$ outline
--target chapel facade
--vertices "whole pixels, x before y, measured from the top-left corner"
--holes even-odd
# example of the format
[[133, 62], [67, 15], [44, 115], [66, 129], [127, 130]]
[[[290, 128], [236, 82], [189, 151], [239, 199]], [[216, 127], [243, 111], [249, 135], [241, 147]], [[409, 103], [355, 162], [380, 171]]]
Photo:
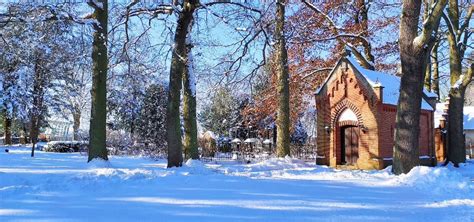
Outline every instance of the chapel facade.
[[[365, 69], [353, 58], [349, 56], [339, 60], [325, 81], [317, 91], [315, 95], [317, 114], [317, 164], [333, 166], [348, 165], [354, 168], [363, 169], [382, 169], [391, 164], [393, 152], [393, 143], [397, 105], [399, 92], [400, 78], [394, 75]], [[434, 108], [437, 96], [425, 90], [421, 106], [419, 147], [421, 164], [430, 165], [435, 164], [436, 158], [434, 147]]]

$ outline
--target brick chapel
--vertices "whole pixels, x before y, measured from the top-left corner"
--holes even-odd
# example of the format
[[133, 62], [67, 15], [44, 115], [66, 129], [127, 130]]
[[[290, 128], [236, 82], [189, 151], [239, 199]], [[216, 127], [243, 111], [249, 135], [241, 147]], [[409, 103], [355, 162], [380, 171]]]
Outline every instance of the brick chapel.
[[[341, 165], [349, 165], [354, 168], [365, 169], [382, 169], [391, 164], [393, 152], [393, 142], [396, 113], [396, 106], [398, 101], [400, 78], [394, 75], [365, 69], [352, 57], [348, 56], [340, 59], [324, 82], [317, 91], [315, 95], [317, 114], [317, 164], [328, 165], [334, 167]], [[434, 108], [436, 101], [436, 94], [424, 91], [421, 107], [419, 148], [420, 146], [420, 159], [422, 164], [430, 165], [435, 161], [434, 144]]]

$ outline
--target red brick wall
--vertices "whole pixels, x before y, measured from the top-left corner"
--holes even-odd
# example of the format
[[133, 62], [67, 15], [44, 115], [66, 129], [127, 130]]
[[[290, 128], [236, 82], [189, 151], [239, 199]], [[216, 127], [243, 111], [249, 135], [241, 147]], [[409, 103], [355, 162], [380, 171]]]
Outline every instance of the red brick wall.
[[[359, 138], [359, 160], [369, 160], [379, 156], [378, 151], [379, 144], [377, 117], [380, 103], [377, 96], [373, 91], [368, 83], [358, 78], [349, 65], [347, 70], [345, 64], [341, 64], [335, 72], [329, 83], [324, 86], [316, 97], [317, 114], [318, 156], [324, 156], [324, 159], [319, 159], [318, 163], [323, 164], [336, 165], [341, 164], [340, 141], [340, 127], [337, 120], [341, 112], [348, 108], [352, 110], [357, 116], [359, 121], [358, 125], [363, 125], [366, 131], [361, 130]], [[330, 133], [326, 132], [325, 126], [330, 126]]]
[[[383, 103], [381, 117], [379, 120], [380, 144], [380, 154], [382, 158], [391, 158], [393, 154], [393, 143], [395, 126], [396, 112], [396, 105], [384, 104]], [[420, 121], [420, 136], [419, 140], [420, 156], [430, 156], [432, 152], [433, 134], [434, 133], [431, 119], [433, 114], [432, 111], [422, 110]]]
[[[324, 164], [333, 166], [341, 164], [340, 141], [340, 124], [338, 120], [340, 113], [349, 107], [357, 116], [360, 130], [359, 145], [359, 159], [357, 163], [359, 168], [383, 168], [383, 158], [391, 158], [393, 151], [393, 140], [395, 124], [396, 106], [392, 105], [382, 104], [379, 88], [373, 89], [361, 75], [355, 75], [353, 69], [342, 60], [327, 83], [316, 95], [317, 121], [317, 142], [318, 164]], [[420, 121], [420, 155], [425, 155], [430, 156], [433, 145], [433, 113], [430, 111], [422, 111], [422, 115]], [[329, 132], [325, 129], [326, 125], [330, 127]]]

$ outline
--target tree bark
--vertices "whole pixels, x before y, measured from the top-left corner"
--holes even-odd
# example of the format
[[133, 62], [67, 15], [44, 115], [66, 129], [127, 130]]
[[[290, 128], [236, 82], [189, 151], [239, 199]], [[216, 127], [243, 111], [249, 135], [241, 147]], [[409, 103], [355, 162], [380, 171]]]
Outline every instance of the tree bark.
[[81, 110], [77, 107], [74, 108], [73, 119], [73, 139], [74, 141], [78, 141], [79, 139], [79, 130], [81, 122]]
[[419, 124], [421, 109], [421, 105], [423, 90], [423, 79], [426, 66], [427, 57], [432, 47], [433, 40], [431, 37], [432, 32], [438, 28], [439, 20], [447, 0], [440, 0], [437, 4], [429, 18], [425, 19], [421, 33], [418, 36], [418, 28], [421, 6], [421, 0], [403, 0], [402, 13], [400, 21], [400, 29], [399, 44], [402, 73], [399, 98], [397, 106], [396, 125], [394, 141], [393, 162], [392, 173], [397, 174], [408, 173], [411, 169], [419, 164]]
[[283, 157], [290, 154], [290, 128], [289, 89], [289, 77], [288, 60], [285, 36], [284, 34], [285, 16], [285, 0], [278, 0], [276, 6], [276, 20], [275, 35], [276, 45], [275, 43], [277, 74], [278, 82], [277, 89], [278, 103], [277, 118], [276, 122], [277, 126], [277, 141], [276, 148], [278, 157]]
[[[465, 75], [462, 75], [462, 62], [464, 54], [463, 44], [467, 44], [467, 38], [463, 40], [461, 39], [461, 35], [467, 27], [469, 23], [467, 25], [460, 28], [459, 19], [460, 14], [457, 0], [449, 0], [448, 17], [444, 16], [445, 20], [449, 23], [447, 37], [449, 45], [450, 86], [449, 97], [448, 122], [448, 133], [447, 162], [452, 162], [456, 168], [461, 163], [466, 162], [466, 157], [465, 140], [463, 130], [463, 111], [466, 89], [472, 77], [472, 64], [471, 66], [471, 70], [468, 69]], [[472, 14], [472, 5], [468, 13], [466, 21], [468, 21]]]
[[186, 68], [186, 59], [187, 55], [186, 44], [186, 38], [189, 32], [192, 23], [194, 10], [198, 3], [196, 0], [185, 0], [183, 3], [182, 11], [179, 15], [174, 40], [174, 46], [170, 70], [170, 74], [167, 111], [167, 128], [168, 162], [167, 168], [182, 166], [183, 158], [180, 117], [180, 102], [182, 82], [182, 76]]
[[439, 67], [438, 54], [438, 50], [439, 42], [436, 42], [433, 47], [431, 54], [432, 74], [432, 85], [431, 83], [432, 91], [433, 93], [437, 94], [438, 101], [440, 100], [439, 83]]
[[431, 56], [428, 56], [427, 60], [428, 62], [426, 66], [426, 68], [424, 76], [424, 87], [427, 91], [431, 91], [432, 89], [432, 84], [431, 86], [432, 80], [432, 64], [430, 64], [430, 60], [429, 57]]
[[12, 125], [12, 121], [11, 117], [6, 113], [8, 112], [4, 112], [4, 132], [4, 144], [7, 145], [12, 145], [12, 134], [11, 129]]
[[[193, 58], [191, 53], [192, 47], [192, 43], [188, 42], [187, 48], [186, 67], [183, 73], [183, 84], [184, 88], [183, 103], [183, 109], [184, 131], [184, 140], [183, 147], [185, 151], [185, 155], [186, 159], [199, 159], [198, 144], [197, 136], [196, 103], [196, 80], [194, 75], [193, 64]], [[189, 36], [192, 33], [188, 33]], [[188, 35], [188, 41], [190, 38]], [[192, 26], [192, 24], [189, 25]]]
[[26, 123], [23, 123], [22, 126], [22, 132], [23, 132], [25, 136], [24, 140], [25, 144], [30, 142], [30, 140], [28, 136], [27, 137], [26, 132], [28, 132], [28, 128]]
[[461, 60], [455, 39], [454, 39], [448, 35], [448, 39], [450, 51], [449, 59], [450, 61], [450, 83], [451, 87], [449, 93], [448, 125], [448, 134], [449, 138], [448, 141], [447, 160], [452, 162], [456, 167], [460, 163], [465, 162], [465, 153], [466, 155], [465, 146], [465, 142], [463, 134], [463, 113], [464, 99], [465, 89], [461, 85], [455, 86], [459, 79], [461, 75], [462, 71], [462, 67]]
[[106, 145], [106, 91], [107, 93], [106, 85], [108, 66], [107, 44], [108, 22], [108, 0], [99, 0], [97, 1], [89, 1], [88, 4], [94, 8], [94, 12], [93, 16], [98, 22], [93, 24], [94, 33], [93, 36], [93, 48], [92, 52], [93, 70], [91, 96], [91, 110], [90, 129], [89, 131], [90, 137], [88, 153], [88, 162], [96, 158], [106, 160], [108, 160]]
[[[358, 9], [356, 24], [360, 24], [362, 31], [361, 35], [367, 38], [369, 37], [369, 32], [368, 23], [369, 25], [368, 9], [367, 4], [365, 0], [357, 0], [356, 5]], [[375, 70], [374, 63], [375, 65], [375, 58], [373, 54], [372, 53], [372, 48], [370, 43], [364, 43], [363, 41], [364, 49], [364, 54], [366, 59], [369, 64], [367, 67], [367, 65], [363, 68], [367, 68], [371, 70]]]
[[30, 135], [32, 146], [31, 157], [34, 157], [35, 145], [38, 142], [39, 130], [42, 119], [43, 114], [44, 84], [45, 79], [43, 74], [44, 70], [40, 67], [42, 67], [41, 61], [38, 54], [37, 53], [34, 70], [35, 74], [33, 82], [33, 101], [32, 108], [30, 114]]

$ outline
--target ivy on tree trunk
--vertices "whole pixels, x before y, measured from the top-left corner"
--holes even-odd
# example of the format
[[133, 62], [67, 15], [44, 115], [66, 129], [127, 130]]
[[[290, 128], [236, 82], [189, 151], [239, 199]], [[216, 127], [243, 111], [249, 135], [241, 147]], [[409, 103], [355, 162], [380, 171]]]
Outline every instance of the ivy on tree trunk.
[[276, 17], [275, 38], [276, 42], [275, 46], [276, 54], [277, 80], [278, 82], [277, 89], [278, 103], [277, 118], [276, 122], [277, 126], [277, 142], [276, 146], [277, 152], [277, 156], [282, 157], [290, 154], [290, 120], [289, 97], [290, 97], [289, 90], [289, 76], [288, 59], [285, 36], [284, 34], [285, 16], [285, 0], [278, 0], [276, 6]]
[[193, 18], [193, 14], [198, 2], [194, 0], [185, 0], [182, 4], [183, 8], [179, 15], [175, 32], [174, 41], [174, 46], [171, 61], [167, 112], [167, 134], [168, 156], [168, 168], [173, 167], [178, 167], [182, 166], [183, 158], [183, 151], [181, 137], [180, 108], [180, 104], [182, 81], [182, 76], [185, 71], [187, 59], [186, 38], [189, 33]]
[[91, 98], [91, 114], [89, 135], [90, 137], [88, 153], [88, 162], [96, 158], [106, 160], [108, 160], [106, 145], [106, 91], [107, 93], [106, 85], [108, 66], [107, 44], [108, 22], [108, 0], [100, 0], [98, 1], [88, 1], [89, 5], [94, 8], [94, 12], [93, 16], [98, 22], [93, 24], [94, 33], [93, 36], [93, 48], [92, 53], [93, 69]]
[[463, 74], [462, 66], [462, 62], [468, 39], [468, 35], [466, 31], [469, 27], [469, 21], [472, 15], [474, 6], [469, 7], [464, 24], [460, 24], [460, 17], [458, 1], [456, 0], [449, 0], [447, 11], [448, 15], [443, 15], [448, 27], [447, 37], [449, 48], [450, 85], [449, 96], [448, 121], [447, 125], [448, 129], [447, 163], [452, 162], [457, 168], [461, 162], [462, 163], [466, 161], [466, 157], [465, 140], [463, 130], [463, 110], [466, 90], [472, 78], [473, 63], [470, 67], [468, 67], [465, 74]]

